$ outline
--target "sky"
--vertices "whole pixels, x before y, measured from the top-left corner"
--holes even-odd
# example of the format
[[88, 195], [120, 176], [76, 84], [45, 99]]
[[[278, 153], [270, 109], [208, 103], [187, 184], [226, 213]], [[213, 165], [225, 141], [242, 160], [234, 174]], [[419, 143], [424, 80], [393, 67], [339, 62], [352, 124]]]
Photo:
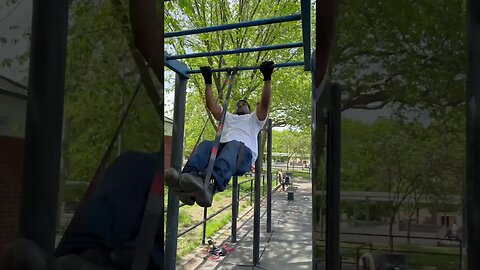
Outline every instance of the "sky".
[[[7, 43], [0, 43], [0, 61], [6, 58], [13, 58], [17, 55], [22, 53], [28, 50], [29, 43], [29, 39], [21, 36], [25, 32], [30, 32], [31, 17], [32, 11], [32, 0], [19, 0], [14, 4], [6, 6], [7, 0], [0, 0], [0, 37], [8, 37]], [[347, 110], [342, 113], [343, 117], [370, 123], [381, 117], [388, 117], [391, 113], [391, 108], [376, 110]], [[27, 84], [28, 72], [28, 63], [22, 66], [14, 63], [11, 67], [0, 67], [0, 74], [22, 83]], [[174, 91], [165, 91], [165, 108], [166, 116], [173, 118], [173, 109]], [[174, 73], [166, 68], [165, 71], [165, 89], [174, 89]], [[20, 39], [17, 43], [12, 42], [12, 38]]]
[[[22, 36], [24, 32], [30, 33], [32, 10], [32, 0], [17, 0], [15, 4], [6, 5], [7, 0], [0, 0], [0, 37], [7, 37], [7, 43], [0, 42], [0, 62], [7, 58], [12, 58], [29, 50], [30, 41], [28, 37], [24, 37]], [[19, 82], [26, 84], [28, 76], [28, 62], [21, 66], [15, 63], [10, 67], [0, 67], [0, 74]], [[13, 39], [19, 39], [16, 43], [11, 40]]]

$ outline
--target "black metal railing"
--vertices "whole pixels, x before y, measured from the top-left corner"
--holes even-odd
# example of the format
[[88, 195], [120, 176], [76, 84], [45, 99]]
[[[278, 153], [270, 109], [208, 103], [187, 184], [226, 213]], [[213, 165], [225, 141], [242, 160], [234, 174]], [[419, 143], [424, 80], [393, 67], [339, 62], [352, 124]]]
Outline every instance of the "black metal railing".
[[[179, 238], [194, 230], [196, 228], [203, 225], [202, 238], [202, 244], [205, 244], [206, 232], [206, 226], [207, 222], [232, 207], [232, 212], [236, 212], [237, 214], [232, 214], [232, 228], [234, 228], [232, 231], [232, 242], [235, 242], [236, 238], [236, 225], [239, 204], [236, 202], [244, 201], [249, 196], [250, 206], [251, 206], [253, 202], [253, 193], [254, 195], [253, 183], [254, 179], [253, 178], [241, 182], [236, 185], [234, 184], [226, 188], [225, 191], [231, 189], [234, 194], [238, 194], [237, 197], [232, 195], [232, 202], [225, 206], [220, 209], [213, 214], [209, 216], [205, 215], [205, 210], [204, 213], [204, 218], [200, 221], [190, 226], [178, 234], [178, 238]], [[241, 186], [247, 183], [250, 183], [250, 189], [240, 197]], [[264, 181], [262, 181], [262, 190], [266, 190], [266, 185]], [[271, 190], [275, 191], [279, 187], [277, 179], [276, 181], [277, 185]], [[181, 204], [179, 207], [185, 206], [185, 204]], [[265, 179], [264, 174], [261, 178]], [[265, 191], [262, 195], [263, 198], [265, 194]], [[233, 181], [236, 182], [235, 178]]]
[[[428, 255], [435, 256], [458, 257], [458, 269], [461, 269], [463, 252], [462, 247], [463, 247], [461, 239], [447, 239], [452, 242], [457, 242], [458, 246], [458, 253], [437, 252], [416, 250], [402, 249], [396, 248], [392, 249], [384, 247], [375, 247], [375, 245], [379, 245], [379, 243], [368, 243], [353, 241], [341, 241], [340, 244], [348, 244], [355, 245], [352, 247], [344, 248], [340, 248], [340, 257], [342, 264], [356, 265], [356, 269], [359, 270], [359, 262], [362, 255], [360, 250], [366, 249], [370, 252], [377, 252], [398, 253], [407, 254]], [[442, 241], [446, 240], [445, 238], [399, 235], [391, 235], [392, 238], [405, 238], [425, 240], [431, 240]], [[369, 236], [374, 237], [390, 237], [389, 234], [356, 233], [348, 232], [341, 232], [341, 235]], [[428, 266], [426, 265], [419, 265], [411, 262], [407, 262], [409, 267], [415, 267]], [[318, 245], [318, 247], [326, 247], [323, 245]]]

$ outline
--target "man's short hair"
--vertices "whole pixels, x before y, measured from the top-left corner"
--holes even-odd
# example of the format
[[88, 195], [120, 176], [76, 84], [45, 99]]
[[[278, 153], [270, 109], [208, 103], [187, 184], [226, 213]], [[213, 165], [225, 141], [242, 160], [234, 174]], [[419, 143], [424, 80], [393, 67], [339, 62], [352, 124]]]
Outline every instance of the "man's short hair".
[[237, 101], [237, 105], [238, 103], [238, 102], [242, 101], [246, 103], [250, 111], [251, 111], [251, 107], [249, 103], [244, 99], [241, 99]]

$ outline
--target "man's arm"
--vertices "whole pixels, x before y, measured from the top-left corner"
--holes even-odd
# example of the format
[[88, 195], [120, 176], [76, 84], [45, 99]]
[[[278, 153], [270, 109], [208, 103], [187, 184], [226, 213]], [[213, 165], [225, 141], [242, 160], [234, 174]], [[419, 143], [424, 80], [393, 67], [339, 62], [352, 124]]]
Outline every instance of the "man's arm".
[[271, 77], [273, 70], [273, 66], [274, 62], [270, 61], [266, 61], [268, 62], [263, 62], [260, 66], [260, 70], [262, 73], [264, 77], [264, 84], [260, 103], [256, 110], [256, 113], [257, 117], [260, 121], [264, 121], [267, 117], [269, 109], [270, 102], [271, 96]]
[[265, 120], [267, 117], [269, 109], [271, 94], [271, 81], [265, 81], [264, 84], [260, 103], [256, 110], [257, 118], [261, 121]]
[[219, 121], [221, 120], [222, 112], [222, 108], [216, 101], [213, 95], [212, 79], [212, 75], [211, 68], [208, 66], [202, 66], [204, 67], [200, 67], [201, 73], [204, 79], [206, 87], [205, 92], [205, 96], [207, 107], [210, 111], [216, 120]]
[[221, 120], [222, 112], [222, 108], [216, 101], [213, 95], [212, 86], [212, 84], [206, 84], [205, 96], [206, 100], [207, 107], [210, 111], [216, 120], [219, 121]]

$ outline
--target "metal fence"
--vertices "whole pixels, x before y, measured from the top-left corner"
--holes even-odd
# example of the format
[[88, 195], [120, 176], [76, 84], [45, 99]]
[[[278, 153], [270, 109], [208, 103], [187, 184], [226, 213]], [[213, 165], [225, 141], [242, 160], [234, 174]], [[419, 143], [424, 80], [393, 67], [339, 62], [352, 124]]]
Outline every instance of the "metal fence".
[[[232, 190], [232, 202], [217, 211], [209, 216], [205, 210], [208, 208], [204, 208], [204, 215], [202, 220], [190, 226], [178, 234], [178, 238], [182, 237], [192, 231], [199, 226], [203, 225], [202, 236], [202, 244], [205, 244], [206, 237], [207, 221], [211, 220], [220, 214], [231, 208], [232, 210], [232, 220], [231, 225], [232, 229], [231, 238], [231, 242], [236, 242], [237, 223], [238, 217], [239, 206], [239, 202], [243, 201], [248, 198], [250, 206], [254, 205], [253, 204], [254, 190], [254, 178], [243, 181], [238, 183], [238, 178], [234, 176], [232, 185], [226, 188], [226, 190]], [[261, 191], [262, 197], [264, 197], [269, 190], [267, 190], [268, 186], [265, 182], [265, 173], [262, 177], [262, 182]], [[241, 194], [241, 186], [246, 184], [250, 183], [247, 193]], [[277, 179], [276, 181], [276, 187], [272, 190], [275, 190], [279, 187]], [[182, 204], [178, 207], [182, 207], [186, 205]]]
[[[452, 265], [445, 265], [444, 268], [434, 268], [437, 269], [462, 269], [462, 257], [463, 253], [462, 246], [462, 241], [459, 239], [448, 239], [453, 243], [457, 243], [453, 247], [458, 248], [458, 253], [455, 253], [426, 251], [404, 248], [391, 248], [385, 247], [386, 244], [378, 243], [370, 243], [351, 241], [340, 241], [340, 256], [342, 265], [352, 265], [358, 270], [360, 269], [360, 260], [364, 252], [372, 253], [379, 252], [412, 255], [440, 256], [452, 258], [452, 260], [458, 260], [458, 266]], [[394, 238], [406, 238], [428, 240], [444, 241], [444, 238], [428, 237], [415, 236], [397, 235], [391, 235]], [[424, 267], [433, 267], [426, 262], [424, 263], [412, 262], [407, 259], [407, 265], [408, 269], [424, 269]], [[378, 237], [391, 237], [387, 234], [379, 234], [359, 233], [341, 232], [340, 235], [352, 235]], [[325, 245], [317, 245], [317, 247], [325, 248]], [[445, 247], [434, 247], [440, 249]]]

